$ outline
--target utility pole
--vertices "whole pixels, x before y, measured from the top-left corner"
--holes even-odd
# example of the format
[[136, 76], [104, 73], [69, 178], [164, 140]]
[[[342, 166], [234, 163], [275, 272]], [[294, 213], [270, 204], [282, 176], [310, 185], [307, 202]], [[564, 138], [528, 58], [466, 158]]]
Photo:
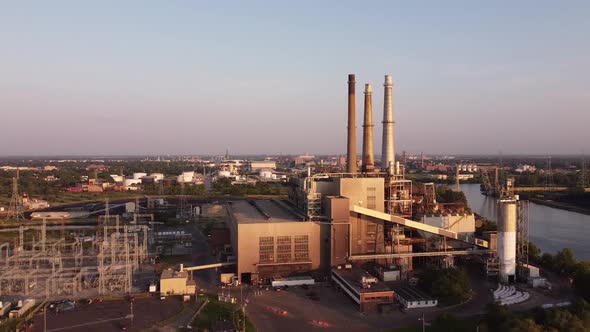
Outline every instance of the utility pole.
[[10, 220], [12, 218], [16, 219], [17, 224], [20, 220], [24, 220], [23, 207], [23, 200], [19, 193], [18, 186], [18, 182], [20, 175], [19, 169], [17, 168], [15, 177], [13, 177], [12, 196], [10, 202], [7, 216], [7, 220]]
[[44, 317], [44, 332], [48, 331], [47, 330], [47, 317], [46, 313], [47, 309], [47, 305], [48, 304], [44, 303], [44, 309], [43, 307]]

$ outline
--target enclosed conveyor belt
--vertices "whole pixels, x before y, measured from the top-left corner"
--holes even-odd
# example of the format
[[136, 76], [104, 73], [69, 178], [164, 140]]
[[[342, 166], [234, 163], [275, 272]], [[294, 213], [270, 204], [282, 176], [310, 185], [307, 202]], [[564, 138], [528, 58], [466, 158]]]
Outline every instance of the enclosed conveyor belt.
[[443, 236], [447, 238], [453, 239], [472, 244], [485, 248], [489, 248], [489, 243], [487, 241], [466, 235], [461, 235], [455, 232], [429, 225], [401, 217], [354, 205], [351, 210], [352, 212], [401, 225], [414, 229], [434, 234]]

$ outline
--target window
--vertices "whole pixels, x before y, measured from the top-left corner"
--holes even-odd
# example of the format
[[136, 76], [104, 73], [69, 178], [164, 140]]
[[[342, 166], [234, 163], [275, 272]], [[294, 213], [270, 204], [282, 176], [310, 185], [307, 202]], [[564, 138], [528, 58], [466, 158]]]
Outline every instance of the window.
[[280, 262], [286, 262], [291, 261], [291, 236], [278, 236], [277, 239], [277, 261]]
[[262, 263], [274, 262], [274, 237], [259, 237], [259, 262]]
[[368, 187], [370, 188], [367, 188], [367, 203], [366, 207], [370, 209], [376, 209], [377, 205], [376, 204], [376, 188], [372, 187]]
[[309, 260], [309, 245], [308, 247], [309, 240], [308, 235], [301, 235], [299, 236], [295, 236], [294, 239], [294, 259], [297, 261], [305, 261]]

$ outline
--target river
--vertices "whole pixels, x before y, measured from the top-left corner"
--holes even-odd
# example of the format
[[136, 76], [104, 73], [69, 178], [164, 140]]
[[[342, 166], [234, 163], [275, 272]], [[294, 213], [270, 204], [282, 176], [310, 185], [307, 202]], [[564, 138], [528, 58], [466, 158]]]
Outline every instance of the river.
[[[543, 252], [554, 253], [566, 247], [572, 248], [577, 259], [581, 260], [590, 261], [590, 245], [588, 244], [590, 239], [590, 215], [587, 215], [540, 205], [531, 202], [529, 213], [529, 240], [537, 245]], [[496, 220], [496, 210], [497, 204], [495, 198], [480, 194], [480, 184], [463, 184], [460, 189], [465, 193], [470, 207], [472, 211], [490, 220]]]

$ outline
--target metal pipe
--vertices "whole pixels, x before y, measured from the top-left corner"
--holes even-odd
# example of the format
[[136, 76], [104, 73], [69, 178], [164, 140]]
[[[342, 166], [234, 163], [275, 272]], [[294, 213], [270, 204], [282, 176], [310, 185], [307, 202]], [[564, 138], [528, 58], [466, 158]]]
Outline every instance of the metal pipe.
[[357, 173], [356, 145], [356, 130], [355, 89], [355, 83], [356, 83], [354, 74], [348, 74], [348, 125], [347, 148], [347, 173]]
[[393, 84], [391, 75], [385, 75], [384, 91], [384, 98], [383, 131], [381, 165], [382, 169], [385, 169], [395, 162], [394, 137], [394, 131], [393, 124], [394, 126], [392, 100], [392, 88]]
[[365, 84], [364, 114], [363, 137], [362, 172], [374, 172], [374, 163], [373, 140], [373, 133], [372, 110], [372, 89], [370, 84]]

